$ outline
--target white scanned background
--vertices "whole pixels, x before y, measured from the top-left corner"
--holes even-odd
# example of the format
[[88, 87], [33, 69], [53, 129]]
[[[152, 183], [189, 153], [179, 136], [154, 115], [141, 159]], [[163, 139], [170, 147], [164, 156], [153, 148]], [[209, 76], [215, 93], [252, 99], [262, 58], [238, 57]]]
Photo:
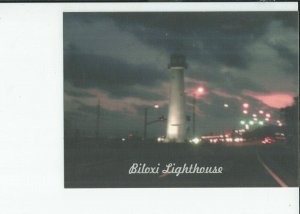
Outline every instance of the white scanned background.
[[31, 3], [15, 3], [13, 4], [0, 4], [0, 213], [7, 214], [25, 214], [84, 213], [88, 214], [101, 213], [194, 213], [267, 214], [294, 214], [298, 213], [299, 188], [212, 188], [126, 189], [63, 189], [63, 182], [63, 39], [63, 11], [190, 11], [214, 11], [218, 10], [261, 11], [273, 10], [297, 11], [297, 3], [227, 3], [223, 4], [205, 3], [162, 3], [112, 4], [106, 3], [98, 4], [90, 3], [82, 4], [53, 3], [49, 4]]

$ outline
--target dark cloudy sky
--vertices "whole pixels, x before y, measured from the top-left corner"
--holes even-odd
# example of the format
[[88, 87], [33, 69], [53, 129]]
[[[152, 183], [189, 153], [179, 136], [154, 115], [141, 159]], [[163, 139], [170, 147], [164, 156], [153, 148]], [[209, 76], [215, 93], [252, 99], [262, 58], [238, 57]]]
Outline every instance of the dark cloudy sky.
[[[186, 95], [186, 107], [187, 115], [191, 115], [192, 92], [199, 86], [205, 87], [206, 94], [197, 97], [197, 127], [198, 133], [218, 132], [238, 127], [238, 122], [241, 117], [241, 105], [244, 101], [249, 103], [253, 112], [262, 109], [273, 114], [275, 119], [278, 113], [278, 109], [292, 104], [294, 96], [298, 96], [298, 14], [294, 12], [211, 12], [149, 13], [64, 13], [63, 25], [64, 31], [64, 106], [65, 118], [70, 128], [79, 128], [85, 133], [91, 135], [95, 130], [97, 102], [99, 98], [101, 105], [101, 131], [104, 136], [122, 136], [132, 132], [141, 134], [143, 126], [143, 111], [146, 106], [150, 107], [157, 103], [162, 107], [158, 110], [149, 110], [150, 120], [162, 115], [166, 116], [169, 91], [169, 73], [167, 67], [171, 53], [182, 53], [187, 57], [188, 68], [185, 73]], [[148, 127], [150, 136], [164, 135], [166, 124], [160, 123]], [[228, 104], [230, 108], [224, 108], [224, 103]]]

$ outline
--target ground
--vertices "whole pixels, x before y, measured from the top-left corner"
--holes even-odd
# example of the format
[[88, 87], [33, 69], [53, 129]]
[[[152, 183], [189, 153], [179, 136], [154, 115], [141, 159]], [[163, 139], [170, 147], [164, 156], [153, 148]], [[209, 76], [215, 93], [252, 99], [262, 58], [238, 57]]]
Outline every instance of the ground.
[[[224, 145], [200, 144], [196, 145], [190, 144], [169, 144], [147, 143], [131, 143], [117, 142], [113, 143], [96, 140], [80, 139], [65, 139], [65, 188], [88, 188], [111, 187], [268, 187], [291, 186], [297, 186], [297, 152], [291, 149], [284, 144], [279, 144], [265, 145], [250, 143], [244, 143], [232, 146]], [[165, 173], [151, 174], [129, 174], [129, 170], [133, 163], [144, 163], [149, 166], [155, 166], [159, 163], [162, 169], [165, 164], [173, 163], [177, 166], [182, 166], [186, 163], [188, 165], [197, 163], [198, 166], [211, 167], [217, 166], [223, 168], [222, 173], [181, 174], [177, 176], [174, 174]]]

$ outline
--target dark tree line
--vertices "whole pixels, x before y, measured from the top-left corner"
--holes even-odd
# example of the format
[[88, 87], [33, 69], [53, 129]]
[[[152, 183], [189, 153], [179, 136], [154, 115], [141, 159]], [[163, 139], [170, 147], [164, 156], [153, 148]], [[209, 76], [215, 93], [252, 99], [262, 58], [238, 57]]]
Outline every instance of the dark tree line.
[[286, 141], [288, 146], [289, 146], [297, 151], [299, 139], [298, 137], [299, 135], [299, 113], [298, 115], [299, 102], [298, 97], [295, 97], [292, 105], [284, 108], [280, 109], [281, 117], [285, 124], [283, 127], [279, 127], [275, 125], [270, 125], [261, 127], [245, 133], [244, 136], [246, 139], [253, 140], [260, 140], [264, 138], [265, 137], [274, 137], [275, 133], [278, 132], [284, 132], [286, 136]]
[[286, 107], [281, 109], [281, 113], [283, 118], [285, 122], [285, 132], [287, 136], [288, 143], [292, 146], [296, 146], [294, 147], [297, 148], [299, 141], [299, 137], [298, 139], [299, 133], [299, 120], [300, 122], [299, 113], [299, 97], [294, 97], [294, 101], [293, 105]]

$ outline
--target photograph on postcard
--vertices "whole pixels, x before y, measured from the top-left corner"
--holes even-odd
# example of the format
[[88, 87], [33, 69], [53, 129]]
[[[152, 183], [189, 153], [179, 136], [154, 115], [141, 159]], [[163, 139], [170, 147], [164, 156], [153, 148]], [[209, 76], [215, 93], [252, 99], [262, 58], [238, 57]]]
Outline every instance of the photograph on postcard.
[[64, 12], [63, 17], [64, 121], [64, 188], [174, 187], [298, 187], [298, 136], [299, 130], [298, 99], [299, 95], [298, 48], [298, 12]]

